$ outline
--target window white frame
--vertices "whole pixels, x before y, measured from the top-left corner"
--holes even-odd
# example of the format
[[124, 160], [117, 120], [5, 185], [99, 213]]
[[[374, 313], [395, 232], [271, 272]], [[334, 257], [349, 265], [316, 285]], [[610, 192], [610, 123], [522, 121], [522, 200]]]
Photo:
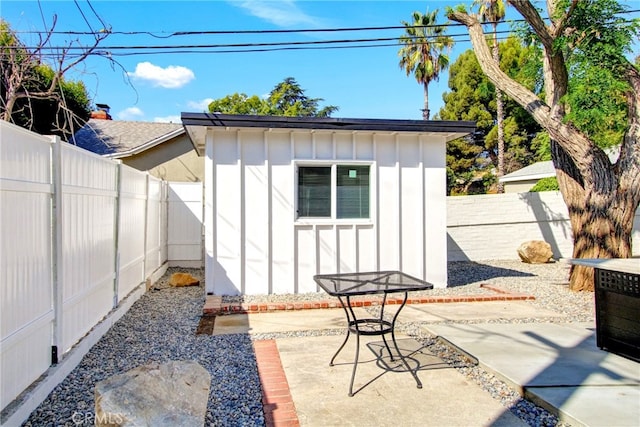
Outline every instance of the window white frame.
[[[376, 184], [374, 162], [370, 161], [347, 161], [331, 160], [329, 161], [298, 161], [294, 162], [294, 215], [296, 223], [340, 222], [357, 223], [370, 223], [373, 221], [374, 209], [374, 203], [376, 191], [375, 182]], [[337, 170], [338, 166], [369, 166], [369, 218], [337, 218]], [[330, 216], [326, 217], [314, 217], [300, 216], [298, 204], [299, 200], [299, 167], [331, 167], [331, 172], [330, 189], [331, 193], [330, 200], [331, 205]]]

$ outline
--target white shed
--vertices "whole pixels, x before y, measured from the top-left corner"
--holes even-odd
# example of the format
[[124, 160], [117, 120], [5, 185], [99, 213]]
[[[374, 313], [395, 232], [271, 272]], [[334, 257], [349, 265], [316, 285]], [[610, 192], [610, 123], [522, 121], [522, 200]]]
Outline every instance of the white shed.
[[205, 156], [205, 272], [207, 293], [222, 295], [301, 293], [319, 291], [312, 277], [317, 274], [380, 270], [399, 270], [431, 282], [440, 288], [447, 285], [446, 190], [445, 157], [446, 142], [474, 131], [475, 123], [469, 122], [255, 116], [198, 113], [182, 113], [182, 121], [199, 154]]

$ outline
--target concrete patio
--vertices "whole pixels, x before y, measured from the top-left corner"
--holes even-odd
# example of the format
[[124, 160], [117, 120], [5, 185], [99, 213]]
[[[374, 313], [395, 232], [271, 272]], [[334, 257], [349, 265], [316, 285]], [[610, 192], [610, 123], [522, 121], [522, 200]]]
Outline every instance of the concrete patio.
[[[273, 335], [292, 406], [279, 401], [272, 405], [272, 425], [290, 425], [291, 420], [278, 418], [277, 405], [294, 409], [299, 424], [305, 426], [350, 425], [354, 426], [375, 425], [380, 426], [415, 425], [452, 426], [503, 426], [526, 425], [524, 421], [455, 369], [428, 351], [416, 340], [400, 332], [397, 337], [402, 353], [409, 358], [424, 386], [420, 390], [405, 367], [389, 361], [379, 337], [361, 338], [360, 362], [357, 368], [353, 397], [347, 396], [356, 341], [352, 337], [331, 368], [329, 361], [343, 340], [344, 334], [322, 334], [321, 330], [336, 330], [344, 326], [344, 314], [341, 308], [217, 316], [213, 334], [240, 333]], [[640, 423], [640, 364], [596, 348], [594, 324], [571, 323], [571, 319], [558, 323], [539, 321], [545, 318], [557, 320], [563, 314], [538, 308], [531, 301], [491, 301], [441, 304], [418, 304], [406, 306], [399, 318], [400, 323], [415, 323], [426, 333], [445, 341], [529, 399], [572, 426], [636, 426]], [[267, 395], [272, 388], [267, 377], [261, 377]], [[261, 354], [256, 344], [257, 367], [261, 370]], [[317, 331], [319, 336], [309, 333], [294, 336], [296, 331]], [[283, 383], [281, 379], [277, 391], [281, 395]], [[534, 323], [525, 320], [534, 317], [539, 320]]]

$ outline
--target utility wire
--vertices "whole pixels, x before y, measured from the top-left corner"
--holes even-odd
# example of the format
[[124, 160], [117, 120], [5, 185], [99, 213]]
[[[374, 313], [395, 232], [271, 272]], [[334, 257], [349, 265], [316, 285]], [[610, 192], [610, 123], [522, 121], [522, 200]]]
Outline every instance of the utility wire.
[[78, 3], [77, 0], [74, 0], [74, 3], [80, 14], [91, 31], [90, 35], [91, 34], [94, 35], [96, 34], [87, 18], [84, 13], [82, 9]]
[[90, 1], [91, 0], [86, 0], [87, 3], [90, 8], [96, 17], [100, 22], [102, 25], [102, 29], [106, 31], [107, 31], [108, 27], [97, 12], [96, 11]]
[[[253, 43], [233, 43], [211, 44], [168, 45], [126, 45], [100, 46], [101, 50], [117, 51], [120, 50], [139, 50], [143, 51], [152, 50], [181, 49], [241, 48], [268, 47], [329, 45], [336, 44], [352, 44], [396, 41], [395, 45], [399, 44], [403, 38], [411, 38], [406, 36], [396, 36], [398, 37], [376, 38], [354, 39], [322, 40], [306, 41], [271, 42]], [[461, 33], [448, 36], [453, 38], [460, 37], [456, 42], [469, 42], [470, 39], [467, 33]], [[79, 50], [84, 50], [83, 46], [64, 46], [68, 51]], [[497, 34], [511, 34], [511, 31], [498, 31]], [[48, 47], [53, 50], [64, 48], [60, 45], [59, 47]], [[35, 47], [19, 47], [27, 49], [35, 49]], [[5, 48], [19, 48], [12, 46], [8, 46]], [[355, 45], [352, 47], [359, 47]]]
[[[97, 50], [91, 53], [92, 56], [116, 57], [137, 56], [165, 54], [222, 54], [253, 53], [283, 51], [321, 50], [348, 49], [374, 48], [389, 47], [397, 47], [400, 45], [397, 43], [383, 43], [337, 46], [286, 46], [238, 49], [226, 49], [222, 48], [214, 50], [200, 49], [188, 49], [188, 48], [176, 50], [161, 50], [141, 52], [113, 52], [102, 50]], [[82, 54], [71, 54], [67, 57], [72, 58], [80, 56]], [[498, 37], [499, 41], [507, 40], [509, 37]], [[48, 58], [48, 56], [55, 57], [55, 53], [42, 55]]]
[[[362, 45], [340, 46], [329, 46], [289, 47], [285, 46], [281, 47], [263, 48], [252, 48], [240, 50], [180, 50], [162, 51], [140, 52], [123, 52], [108, 54], [113, 57], [134, 56], [154, 55], [161, 54], [222, 54], [245, 53], [258, 53], [263, 52], [286, 51], [315, 50], [355, 49], [389, 47], [397, 47], [398, 43], [384, 43], [380, 44]], [[101, 55], [106, 54], [105, 52], [99, 52], [94, 55]], [[497, 38], [501, 41], [507, 38]]]
[[[351, 39], [274, 42], [242, 43], [196, 44], [138, 45], [124, 45], [104, 46], [90, 54], [101, 56], [121, 56], [188, 53], [240, 53], [282, 51], [289, 50], [314, 50], [368, 48], [396, 46], [403, 44], [401, 40], [410, 38], [405, 34], [400, 36], [390, 37]], [[212, 35], [280, 33], [331, 32], [362, 31], [377, 31], [395, 29], [420, 28], [424, 26], [387, 26], [385, 27], [361, 27], [295, 30], [264, 30], [212, 31], [195, 31], [175, 32], [163, 38], [186, 35]], [[40, 49], [42, 56], [57, 56], [62, 49], [74, 57], [73, 51], [83, 51], [87, 48], [80, 45], [49, 46], [5, 46], [6, 49]], [[105, 29], [96, 32], [89, 26], [92, 32], [62, 31], [54, 34], [95, 35], [104, 33], [134, 35], [146, 34], [156, 37], [154, 34], [146, 32], [131, 32], [127, 33], [115, 32]], [[454, 39], [455, 43], [466, 43], [471, 41], [467, 32], [444, 36]], [[510, 29], [495, 32], [500, 35], [500, 40], [507, 39], [504, 35], [514, 34]], [[446, 24], [444, 25], [433, 25], [428, 27], [459, 26], [463, 24]], [[503, 24], [517, 22], [524, 22], [524, 20], [514, 20], [512, 21], [501, 21], [497, 24]], [[27, 33], [42, 34], [46, 33], [39, 31], [31, 31]], [[493, 24], [489, 22], [482, 24]]]
[[[325, 33], [346, 32], [369, 31], [404, 30], [409, 27], [403, 25], [398, 25], [394, 26], [355, 27], [335, 28], [321, 28], [293, 29], [263, 30], [208, 30], [190, 31], [164, 32], [136, 31], [111, 31], [110, 34], [119, 35], [147, 35], [158, 38], [166, 38], [182, 36], [207, 35], [229, 35], [252, 34], [275, 34], [310, 33]], [[436, 28], [463, 27], [465, 24], [453, 23], [422, 26], [408, 26], [412, 28]], [[52, 34], [69, 35], [94, 35], [94, 32], [80, 31], [56, 31]], [[16, 33], [33, 34], [43, 33], [45, 31], [35, 30], [23, 30]], [[524, 22], [524, 20], [510, 20], [508, 21], [501, 21], [497, 24], [504, 24], [518, 22]], [[483, 25], [489, 25], [493, 22], [483, 22]], [[162, 36], [158, 34], [167, 34]]]
[[[251, 34], [280, 34], [303, 33], [320, 33], [370, 31], [401, 30], [408, 28], [406, 25], [397, 25], [393, 26], [352, 27], [338, 28], [320, 28], [263, 30], [210, 30], [188, 31], [165, 32], [137, 31], [109, 31], [110, 34], [119, 35], [147, 35], [157, 38], [168, 38], [182, 36], [207, 35], [228, 35]], [[463, 27], [465, 24], [455, 23], [446, 23], [423, 26], [409, 26], [412, 28], [438, 28]], [[480, 23], [484, 26], [496, 24], [501, 25], [520, 23], [527, 22], [523, 19], [514, 19], [493, 22], [489, 21]], [[69, 35], [95, 35], [95, 32], [77, 31], [56, 31], [52, 34]], [[40, 34], [44, 31], [28, 30], [16, 32], [18, 33], [31, 34]], [[627, 10], [624, 15], [640, 12], [640, 9]], [[106, 31], [107, 26], [101, 21]]]

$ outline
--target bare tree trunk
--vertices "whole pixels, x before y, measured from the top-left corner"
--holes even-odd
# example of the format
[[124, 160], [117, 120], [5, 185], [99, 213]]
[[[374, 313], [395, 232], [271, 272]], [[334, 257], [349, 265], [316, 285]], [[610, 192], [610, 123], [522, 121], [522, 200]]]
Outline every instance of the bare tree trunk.
[[104, 29], [94, 35], [94, 40], [91, 44], [85, 45], [80, 53], [74, 53], [71, 59], [67, 61], [68, 56], [75, 43], [70, 43], [65, 47], [59, 49], [56, 54], [55, 63], [50, 67], [53, 74], [48, 87], [43, 87], [37, 73], [32, 73], [35, 67], [42, 64], [43, 51], [47, 48], [57, 22], [57, 16], [54, 14], [51, 28], [46, 31], [38, 44], [33, 48], [25, 46], [13, 33], [9, 34], [9, 40], [2, 50], [2, 61], [0, 61], [0, 70], [6, 91], [0, 105], [0, 119], [11, 122], [20, 111], [15, 110], [23, 108], [22, 113], [32, 125], [35, 121], [35, 115], [39, 113], [36, 109], [29, 107], [25, 109], [20, 106], [19, 100], [26, 99], [29, 106], [33, 99], [48, 100], [58, 105], [58, 111], [66, 111], [70, 118], [61, 123], [52, 123], [61, 133], [72, 134], [74, 130], [73, 119], [78, 123], [78, 118], [73, 116], [71, 109], [67, 107], [61, 83], [66, 73], [92, 55], [99, 45], [110, 33], [110, 29]]
[[[505, 149], [504, 144], [504, 104], [501, 90], [496, 86], [496, 99], [497, 131], [497, 147], [498, 151], [497, 172], [498, 181], [497, 192], [501, 194], [504, 193], [504, 184], [498, 180], [504, 175], [504, 153]], [[499, 66], [500, 61], [498, 41], [497, 38], [497, 28], [495, 23], [494, 25], [493, 42], [493, 58]]]
[[424, 107], [422, 111], [423, 113], [423, 120], [429, 120], [430, 116], [429, 102], [428, 97], [428, 83], [424, 83], [423, 85], [424, 101]]
[[[5, 98], [2, 102], [2, 120], [10, 122], [17, 99], [17, 89], [22, 86], [24, 72], [22, 68], [24, 64], [17, 60], [15, 50], [9, 50], [2, 53], [7, 56], [0, 62], [0, 66], [2, 70], [2, 76], [6, 89]], [[19, 72], [15, 72], [15, 70], [19, 70]]]
[[[604, 194], [589, 194], [585, 191], [581, 178], [573, 161], [556, 142], [552, 142], [552, 152], [558, 181], [568, 210], [571, 227], [574, 233], [572, 258], [626, 258], [631, 256], [631, 242], [633, 219], [619, 213], [636, 211], [630, 200], [620, 200], [614, 193]], [[572, 266], [570, 276], [570, 289], [577, 291], [593, 291], [593, 268], [581, 266]]]

